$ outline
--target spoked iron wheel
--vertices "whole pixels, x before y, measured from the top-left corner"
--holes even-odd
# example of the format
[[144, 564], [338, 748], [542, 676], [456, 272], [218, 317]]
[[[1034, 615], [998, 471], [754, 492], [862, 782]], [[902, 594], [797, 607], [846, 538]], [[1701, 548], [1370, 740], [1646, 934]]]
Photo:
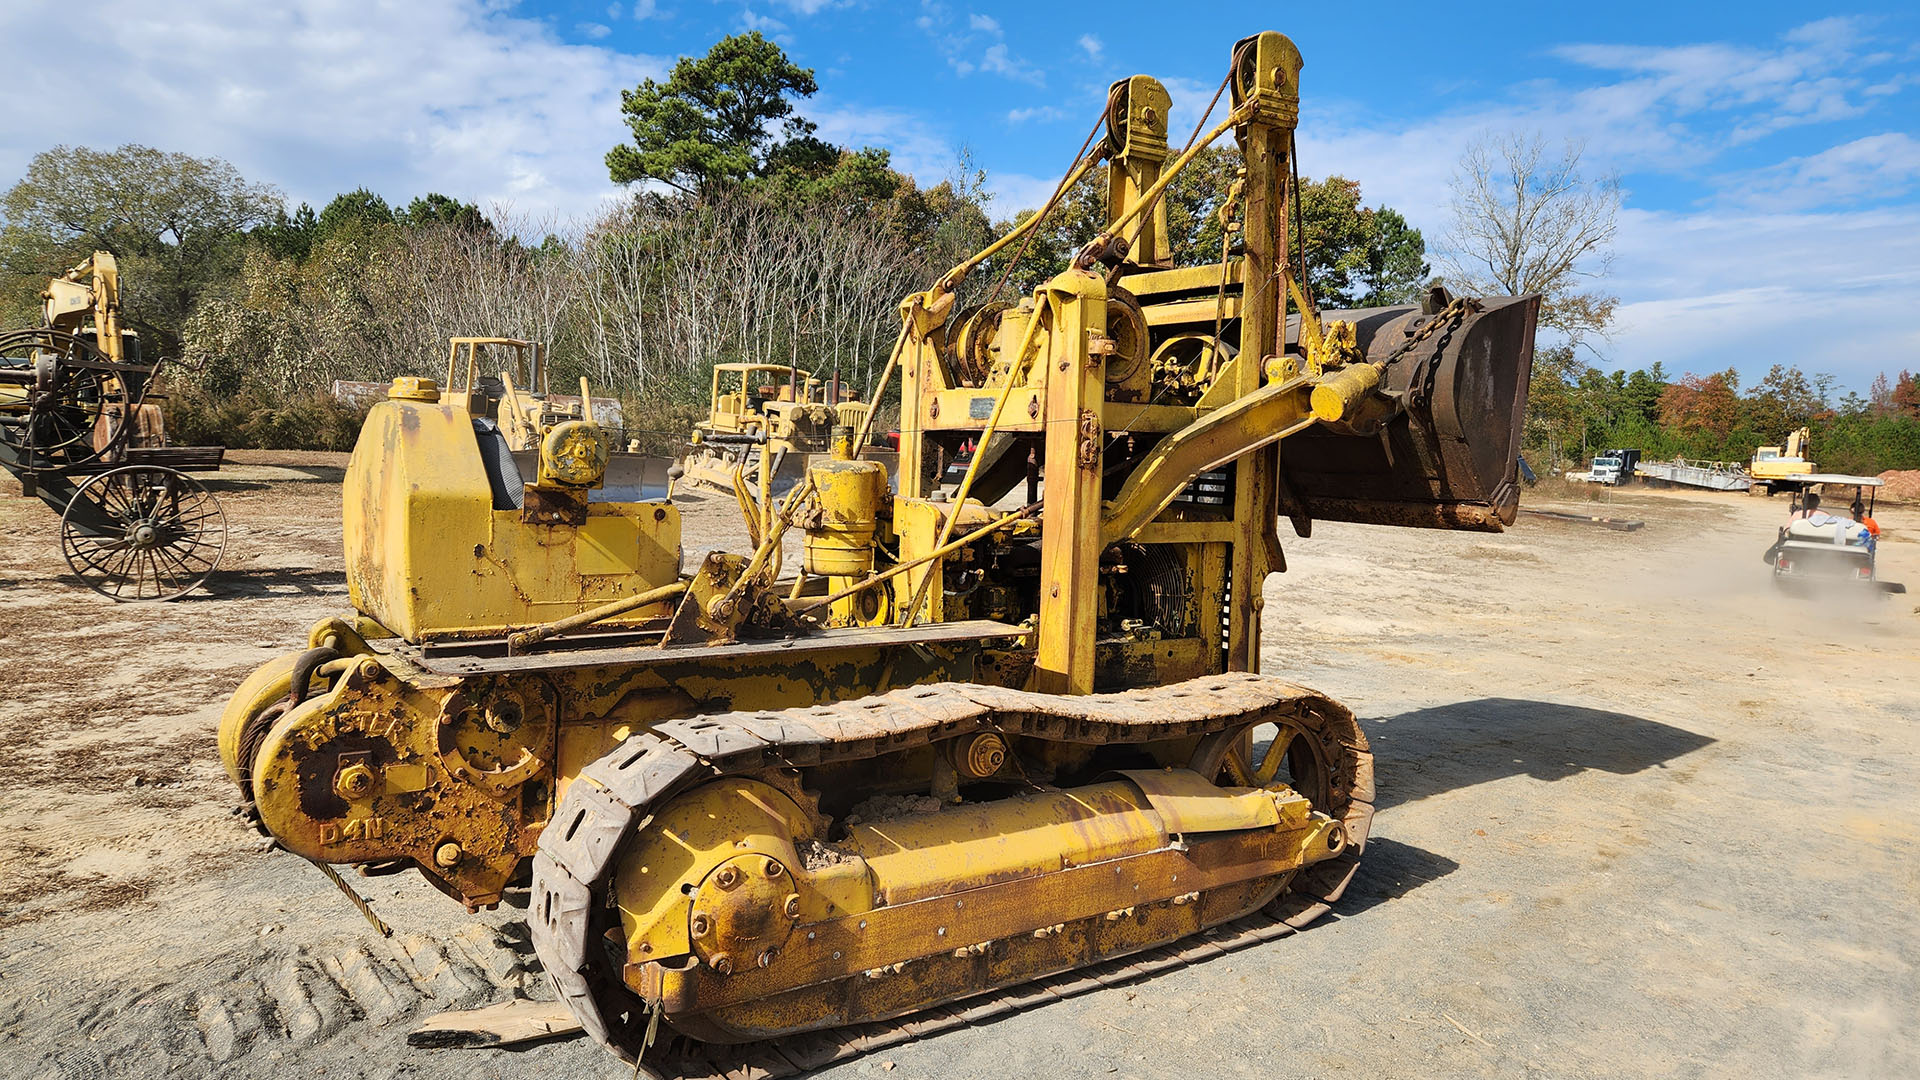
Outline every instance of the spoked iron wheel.
[[201, 585], [215, 569], [226, 543], [225, 517], [218, 501], [198, 480], [174, 470], [156, 466], [126, 466], [95, 475], [79, 487], [62, 517], [61, 548], [70, 568], [87, 586], [117, 601], [159, 601], [175, 599]]
[[30, 456], [35, 463], [69, 466], [90, 462], [111, 446], [112, 439], [96, 444], [96, 434], [103, 416], [122, 423], [133, 403], [124, 382], [116, 373], [87, 365], [106, 361], [97, 348], [84, 339], [58, 331], [41, 329], [0, 334], [0, 438], [20, 456]]

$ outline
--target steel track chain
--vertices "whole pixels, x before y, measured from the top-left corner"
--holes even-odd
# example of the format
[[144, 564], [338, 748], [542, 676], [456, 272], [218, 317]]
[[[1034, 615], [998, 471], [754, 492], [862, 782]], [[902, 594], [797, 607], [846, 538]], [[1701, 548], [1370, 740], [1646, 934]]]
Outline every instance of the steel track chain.
[[1342, 751], [1332, 783], [1352, 841], [1346, 854], [1302, 871], [1266, 910], [1173, 943], [892, 1020], [738, 1046], [707, 1045], [682, 1039], [658, 1063], [686, 1076], [787, 1076], [1099, 987], [1126, 982], [1292, 933], [1327, 911], [1352, 878], [1370, 826], [1373, 795], [1371, 754], [1349, 712], [1323, 695], [1271, 677], [1233, 672], [1169, 686], [1114, 694], [1065, 697], [973, 684], [936, 684], [810, 708], [698, 716], [656, 724], [580, 772], [544, 832], [533, 860], [533, 891], [527, 919], [532, 943], [554, 986], [589, 1035], [628, 1062], [642, 1050], [631, 1038], [633, 1028], [645, 1028], [646, 1013], [608, 1017], [601, 1006], [634, 1004], [615, 974], [624, 958], [592, 956], [592, 941], [614, 921], [610, 881], [617, 851], [667, 801], [696, 784], [729, 773], [872, 758], [977, 730], [1098, 744], [1147, 742], [1315, 716]]

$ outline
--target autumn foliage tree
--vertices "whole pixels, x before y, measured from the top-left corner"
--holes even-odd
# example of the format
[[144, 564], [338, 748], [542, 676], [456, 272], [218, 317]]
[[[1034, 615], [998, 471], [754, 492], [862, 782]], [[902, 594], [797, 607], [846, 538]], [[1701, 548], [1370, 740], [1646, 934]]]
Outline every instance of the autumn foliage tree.
[[1738, 391], [1739, 373], [1731, 369], [1705, 376], [1688, 375], [1668, 387], [1661, 397], [1659, 411], [1661, 424], [1682, 437], [1702, 438], [1716, 442], [1724, 441], [1740, 421], [1741, 407]]
[[1888, 403], [1892, 410], [1905, 418], [1920, 419], [1920, 382], [1911, 372], [1903, 370], [1888, 394]]

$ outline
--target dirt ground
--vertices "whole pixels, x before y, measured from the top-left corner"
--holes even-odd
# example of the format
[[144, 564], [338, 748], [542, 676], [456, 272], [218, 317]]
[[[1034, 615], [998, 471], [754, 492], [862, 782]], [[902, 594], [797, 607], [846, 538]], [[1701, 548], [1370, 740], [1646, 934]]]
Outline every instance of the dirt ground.
[[[1341, 698], [1358, 712], [1378, 755], [1381, 810], [1359, 876], [1333, 915], [1303, 933], [1124, 988], [1092, 993], [850, 1062], [821, 1075], [910, 1077], [1413, 1076], [1920, 1076], [1920, 624], [1914, 596], [1861, 605], [1778, 596], [1758, 555], [1787, 511], [1783, 499], [1638, 491], [1606, 495], [1601, 513], [1645, 520], [1635, 533], [1529, 518], [1502, 536], [1324, 526], [1286, 546], [1293, 570], [1268, 582], [1263, 665]], [[228, 811], [235, 798], [215, 756], [214, 729], [224, 697], [259, 662], [298, 645], [311, 622], [347, 607], [337, 522], [341, 455], [236, 455], [245, 461], [211, 478], [230, 520], [228, 558], [208, 592], [167, 606], [117, 606], [75, 585], [57, 555], [55, 514], [0, 487], [0, 640], [9, 684], [0, 704], [0, 1075], [26, 1077], [296, 1076], [377, 1077], [628, 1076], [626, 1068], [580, 1038], [513, 1051], [411, 1051], [404, 1034], [422, 1016], [517, 995], [546, 996], [513, 909], [473, 919], [410, 875], [354, 880], [397, 932], [383, 941], [310, 865], [260, 846]], [[1883, 577], [1920, 583], [1920, 508], [1881, 511]], [[688, 506], [688, 553], [742, 540], [724, 501]]]

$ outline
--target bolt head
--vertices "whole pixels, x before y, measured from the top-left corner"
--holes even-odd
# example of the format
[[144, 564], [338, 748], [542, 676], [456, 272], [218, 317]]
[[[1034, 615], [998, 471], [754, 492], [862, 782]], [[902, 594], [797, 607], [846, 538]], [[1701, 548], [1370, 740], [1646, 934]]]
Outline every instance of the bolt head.
[[731, 957], [723, 952], [711, 957], [708, 962], [713, 971], [723, 976], [731, 973], [733, 969], [733, 963]]
[[801, 912], [800, 898], [797, 894], [789, 894], [784, 903], [783, 909], [786, 916], [790, 919], [799, 919]]
[[458, 843], [445, 843], [436, 848], [434, 855], [434, 861], [440, 868], [451, 868], [455, 866], [461, 861], [463, 853]]
[[711, 928], [711, 922], [709, 916], [702, 912], [696, 912], [691, 919], [690, 927], [694, 936], [699, 937], [707, 935]]
[[737, 869], [731, 866], [727, 866], [720, 869], [716, 877], [716, 883], [719, 888], [729, 890], [735, 888], [739, 883], [739, 873]]
[[352, 764], [341, 770], [336, 780], [336, 790], [343, 797], [350, 800], [364, 797], [373, 791], [375, 776], [368, 766], [360, 764]]
[[777, 954], [777, 949], [769, 948], [758, 955], [757, 962], [759, 967], [764, 968], [769, 967]]
[[771, 858], [765, 859], [764, 870], [765, 875], [769, 878], [779, 878], [784, 872], [784, 867], [777, 859]]

